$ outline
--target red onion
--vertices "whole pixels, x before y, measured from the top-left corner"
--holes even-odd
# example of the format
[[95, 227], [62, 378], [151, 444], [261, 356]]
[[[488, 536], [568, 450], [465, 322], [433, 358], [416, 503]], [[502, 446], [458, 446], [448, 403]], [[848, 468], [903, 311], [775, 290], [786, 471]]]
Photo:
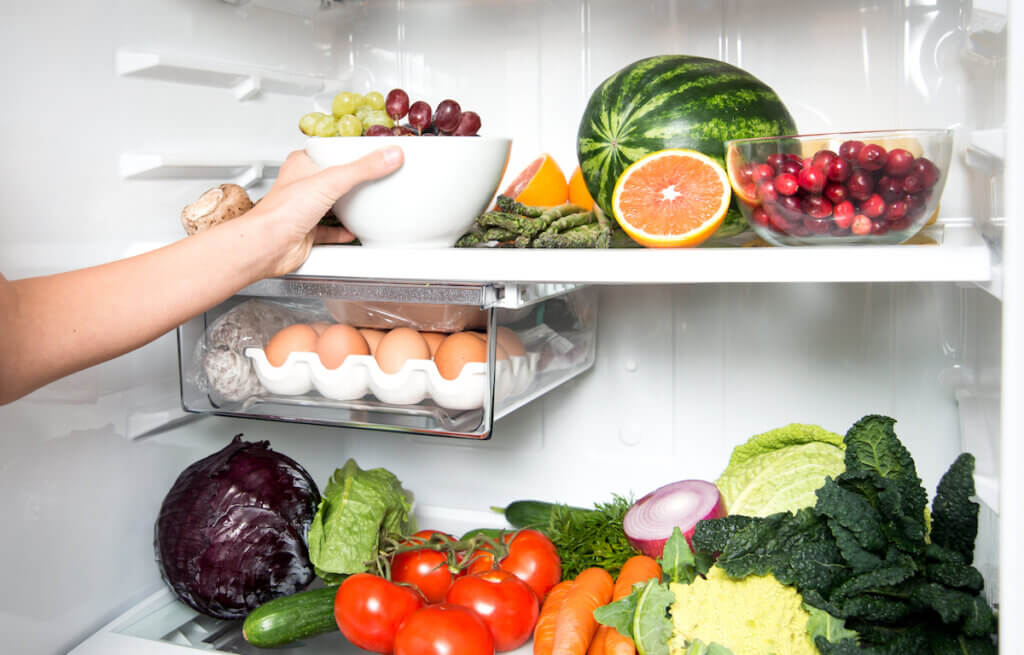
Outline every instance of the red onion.
[[623, 521], [623, 528], [629, 542], [644, 554], [656, 559], [662, 556], [665, 544], [672, 533], [674, 527], [679, 527], [692, 548], [691, 538], [698, 520], [726, 517], [726, 509], [718, 488], [712, 483], [701, 480], [683, 480], [663, 486], [640, 498], [627, 512]]

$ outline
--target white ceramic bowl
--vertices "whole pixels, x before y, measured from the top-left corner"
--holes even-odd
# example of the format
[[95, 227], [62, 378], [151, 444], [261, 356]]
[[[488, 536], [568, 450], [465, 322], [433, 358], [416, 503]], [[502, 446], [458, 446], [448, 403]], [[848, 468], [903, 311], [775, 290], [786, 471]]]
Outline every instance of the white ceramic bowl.
[[364, 246], [377, 247], [432, 248], [452, 246], [471, 226], [475, 218], [485, 211], [503, 177], [508, 160], [511, 143], [509, 138], [422, 136], [386, 137], [314, 137], [307, 140], [305, 150], [314, 163], [321, 167], [348, 163], [376, 149], [391, 145], [399, 145], [404, 151], [404, 162], [400, 169], [386, 177], [360, 185], [338, 200], [333, 211], [346, 228], [355, 235]]

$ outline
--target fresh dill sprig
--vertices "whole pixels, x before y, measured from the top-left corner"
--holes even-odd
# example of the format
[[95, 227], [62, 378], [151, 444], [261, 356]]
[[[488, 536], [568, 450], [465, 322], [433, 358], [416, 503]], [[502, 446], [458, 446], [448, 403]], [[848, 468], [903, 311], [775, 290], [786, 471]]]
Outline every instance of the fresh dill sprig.
[[573, 579], [584, 569], [594, 566], [604, 568], [615, 579], [626, 560], [639, 553], [628, 541], [623, 530], [623, 518], [633, 503], [630, 499], [615, 495], [610, 503], [595, 503], [593, 510], [583, 510], [565, 505], [557, 505], [553, 508], [549, 524], [541, 528], [558, 550], [561, 561], [563, 579]]

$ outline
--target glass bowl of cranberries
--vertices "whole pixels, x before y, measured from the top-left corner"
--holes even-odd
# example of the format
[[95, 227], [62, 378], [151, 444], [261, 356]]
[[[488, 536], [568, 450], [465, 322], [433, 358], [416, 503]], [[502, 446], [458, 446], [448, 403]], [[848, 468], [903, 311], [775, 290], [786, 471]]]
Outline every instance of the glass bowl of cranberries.
[[899, 244], [912, 237], [928, 223], [936, 211], [952, 155], [952, 130], [901, 130], [815, 134], [733, 140], [726, 143], [726, 158], [730, 181], [740, 209], [756, 234], [772, 245]]

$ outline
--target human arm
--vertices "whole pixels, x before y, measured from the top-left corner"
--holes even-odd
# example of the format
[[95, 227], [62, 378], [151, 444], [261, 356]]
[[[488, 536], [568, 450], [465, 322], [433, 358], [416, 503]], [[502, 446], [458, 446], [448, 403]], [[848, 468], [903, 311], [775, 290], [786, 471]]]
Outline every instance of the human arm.
[[136, 349], [216, 305], [255, 281], [291, 272], [305, 261], [314, 242], [340, 242], [353, 238], [341, 228], [324, 228], [316, 224], [338, 198], [357, 184], [386, 175], [402, 164], [398, 148], [375, 152], [350, 164], [319, 170], [301, 151], [290, 154], [272, 188], [256, 206], [237, 218], [149, 253], [70, 272], [11, 281], [0, 275], [0, 397], [0, 404], [8, 403], [56, 379]]

